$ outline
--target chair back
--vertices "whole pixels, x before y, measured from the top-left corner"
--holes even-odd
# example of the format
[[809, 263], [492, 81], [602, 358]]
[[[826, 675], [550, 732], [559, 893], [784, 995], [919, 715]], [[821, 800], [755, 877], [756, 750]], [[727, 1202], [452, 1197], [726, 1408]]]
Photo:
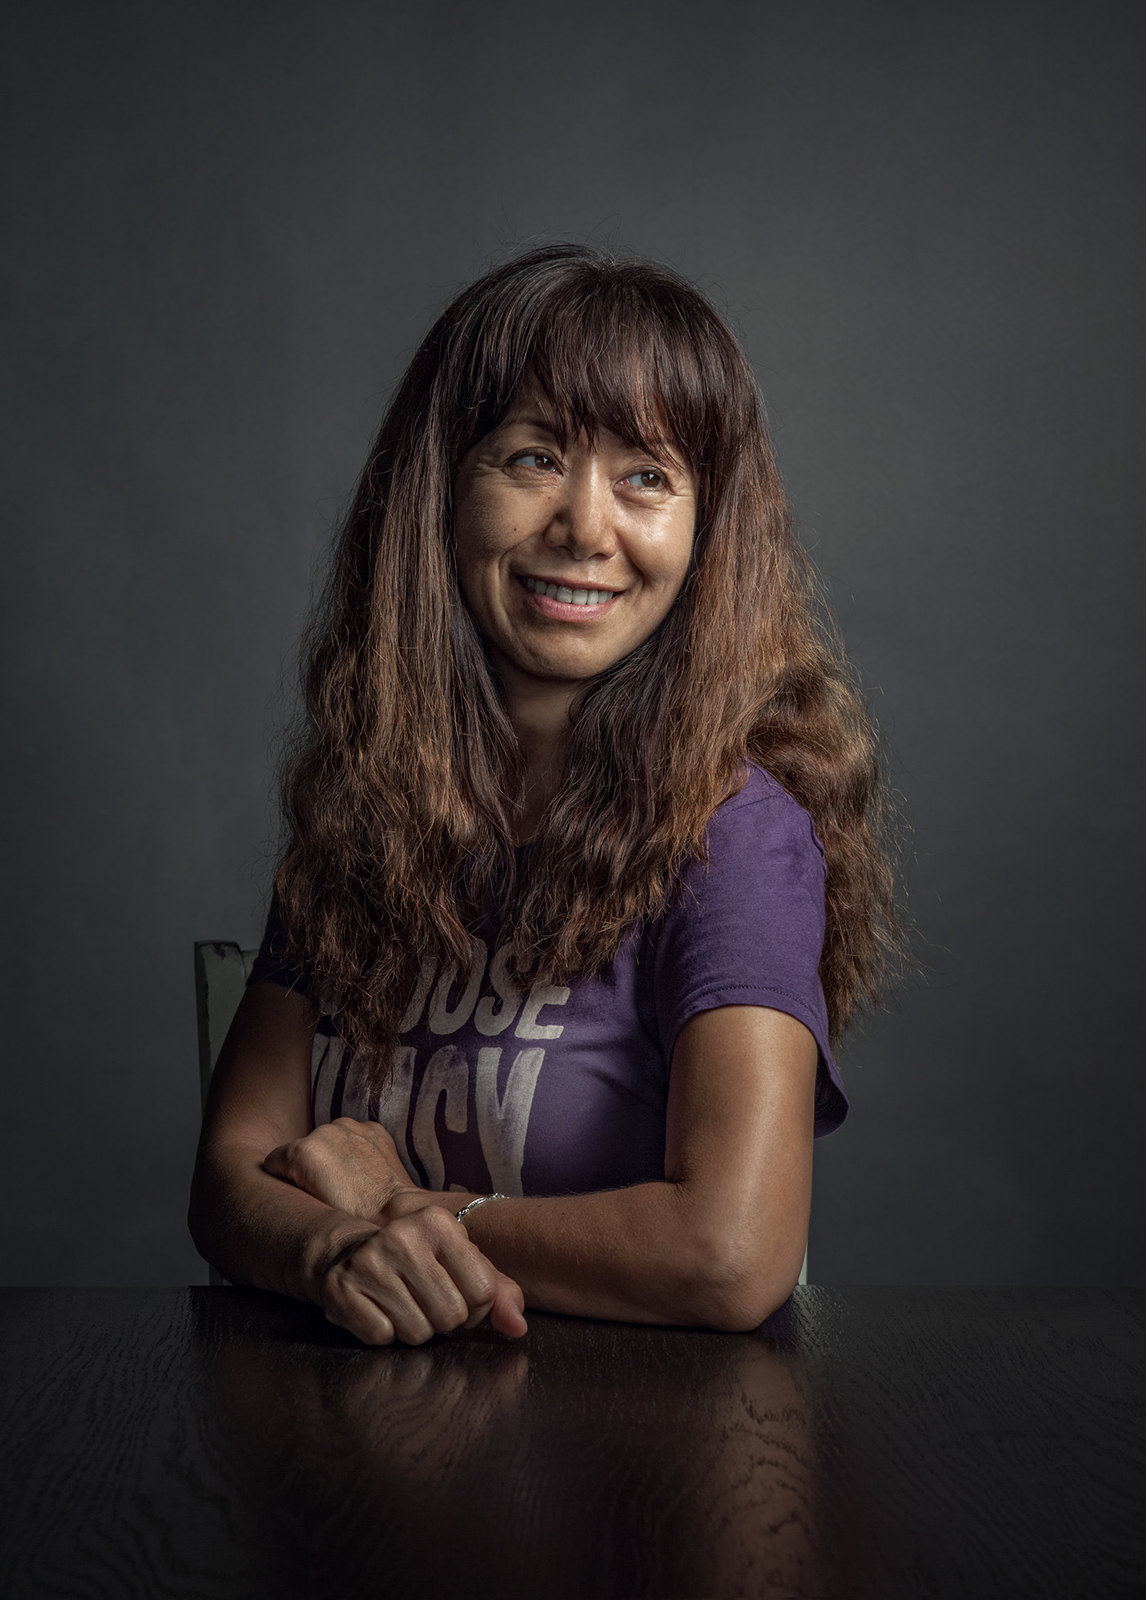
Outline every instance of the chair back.
[[[257, 950], [243, 950], [236, 942], [206, 941], [194, 944], [194, 960], [201, 1102], [205, 1108], [209, 1084], [219, 1053], [243, 994]], [[214, 1286], [226, 1286], [229, 1282], [214, 1267], [209, 1265], [209, 1283]]]
[[221, 941], [195, 942], [194, 951], [201, 1099], [204, 1106], [211, 1077], [222, 1045], [244, 992], [257, 950], [243, 950], [237, 943]]

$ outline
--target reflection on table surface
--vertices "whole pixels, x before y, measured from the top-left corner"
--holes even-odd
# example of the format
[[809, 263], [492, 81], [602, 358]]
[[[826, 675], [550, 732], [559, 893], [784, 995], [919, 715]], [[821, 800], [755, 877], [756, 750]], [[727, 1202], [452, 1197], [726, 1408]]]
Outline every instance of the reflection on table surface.
[[526, 1339], [509, 1343], [480, 1330], [412, 1348], [367, 1349], [294, 1301], [244, 1289], [0, 1291], [6, 1363], [0, 1399], [0, 1454], [9, 1527], [0, 1562], [3, 1595], [364, 1596], [453, 1597], [712, 1596], [1136, 1595], [1146, 1591], [1142, 1496], [1146, 1481], [1146, 1290], [805, 1289], [751, 1335], [628, 1326], [532, 1313]]
[[[518, 1344], [440, 1340], [428, 1346], [387, 1352], [346, 1351], [339, 1364], [317, 1364], [306, 1345], [281, 1345], [270, 1362], [259, 1337], [204, 1342], [210, 1392], [235, 1478], [255, 1488], [269, 1564], [280, 1582], [296, 1581], [304, 1554], [289, 1532], [304, 1520], [337, 1529], [338, 1573], [331, 1592], [373, 1593], [361, 1576], [383, 1565], [413, 1593], [463, 1593], [474, 1572], [517, 1572], [526, 1593], [561, 1595], [703, 1593], [767, 1592], [816, 1593], [824, 1586], [815, 1544], [817, 1472], [808, 1406], [799, 1388], [793, 1359], [764, 1339], [684, 1337], [677, 1331], [641, 1339], [638, 1360], [627, 1329], [575, 1322], [541, 1327]], [[274, 1558], [290, 1548], [285, 1572]], [[303, 1591], [321, 1575], [306, 1570]]]

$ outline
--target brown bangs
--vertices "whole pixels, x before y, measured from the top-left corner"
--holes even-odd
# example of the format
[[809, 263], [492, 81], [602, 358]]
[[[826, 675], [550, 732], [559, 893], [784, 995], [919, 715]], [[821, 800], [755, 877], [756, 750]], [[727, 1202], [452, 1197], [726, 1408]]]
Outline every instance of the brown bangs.
[[467, 381], [458, 411], [470, 423], [457, 440], [457, 458], [501, 423], [525, 382], [531, 378], [548, 404], [560, 446], [582, 433], [592, 445], [602, 428], [652, 456], [669, 455], [695, 472], [703, 493], [756, 415], [754, 383], [723, 327], [691, 296], [687, 300], [669, 276], [640, 265], [612, 264], [610, 271], [587, 265], [571, 273], [568, 268], [522, 304], [512, 292], [484, 323], [462, 360]]

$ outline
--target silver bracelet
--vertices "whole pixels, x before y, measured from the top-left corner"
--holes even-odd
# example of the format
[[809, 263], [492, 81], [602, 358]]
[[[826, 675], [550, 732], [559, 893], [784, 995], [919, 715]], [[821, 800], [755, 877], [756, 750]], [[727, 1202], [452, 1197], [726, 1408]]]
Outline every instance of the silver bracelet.
[[476, 1207], [490, 1200], [509, 1198], [507, 1195], [497, 1193], [477, 1197], [456, 1213], [457, 1222], [463, 1222], [466, 1215]]

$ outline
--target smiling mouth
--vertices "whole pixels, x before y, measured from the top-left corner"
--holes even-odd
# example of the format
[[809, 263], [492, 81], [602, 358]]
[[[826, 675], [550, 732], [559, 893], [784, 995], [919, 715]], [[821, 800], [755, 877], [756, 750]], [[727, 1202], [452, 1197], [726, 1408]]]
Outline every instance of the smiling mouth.
[[548, 582], [542, 579], [518, 574], [518, 580], [529, 592], [568, 604], [596, 605], [609, 601], [622, 591], [582, 585], [576, 587]]

